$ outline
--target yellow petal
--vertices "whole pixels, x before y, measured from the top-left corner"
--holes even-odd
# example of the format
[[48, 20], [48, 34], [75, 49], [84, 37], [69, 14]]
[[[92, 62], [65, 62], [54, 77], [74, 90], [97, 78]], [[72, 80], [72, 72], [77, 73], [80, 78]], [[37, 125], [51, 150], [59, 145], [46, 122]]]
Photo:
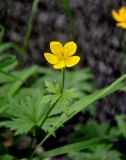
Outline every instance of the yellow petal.
[[75, 54], [76, 50], [77, 50], [77, 46], [76, 43], [75, 43], [71, 41], [71, 42], [66, 43], [64, 46], [64, 56], [66, 57], [73, 56], [71, 55]]
[[126, 29], [126, 22], [119, 22], [121, 23], [117, 23], [117, 26], [121, 28]]
[[59, 62], [59, 58], [57, 56], [50, 53], [44, 53], [44, 55], [47, 61], [51, 64], [57, 64]]
[[126, 6], [125, 8], [124, 6], [120, 8], [119, 13], [120, 17], [124, 20], [122, 21], [126, 20]]
[[73, 56], [71, 57], [70, 57], [66, 59], [65, 58], [65, 63], [67, 67], [71, 67], [79, 63], [80, 59], [80, 57], [78, 56]]
[[50, 44], [50, 48], [53, 54], [57, 55], [57, 56], [61, 57], [63, 52], [63, 47], [61, 43], [57, 41], [52, 41]]
[[53, 66], [55, 70], [56, 69], [60, 69], [65, 68], [65, 65], [64, 60], [61, 60], [61, 61]]
[[126, 10], [126, 6], [125, 8], [124, 6], [120, 8], [119, 11], [119, 15], [124, 15]]
[[120, 16], [114, 9], [112, 12], [112, 15], [115, 20], [120, 22], [121, 20], [122, 22], [122, 17], [120, 17]]

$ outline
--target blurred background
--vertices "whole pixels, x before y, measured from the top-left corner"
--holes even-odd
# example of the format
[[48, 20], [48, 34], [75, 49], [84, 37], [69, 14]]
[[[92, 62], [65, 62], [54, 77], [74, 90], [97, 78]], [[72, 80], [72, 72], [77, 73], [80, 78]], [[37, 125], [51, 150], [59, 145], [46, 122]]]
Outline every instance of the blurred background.
[[[29, 43], [27, 53], [25, 57], [25, 65], [28, 66], [32, 64], [47, 65], [43, 55], [44, 51], [49, 51], [49, 42], [54, 40], [59, 41], [63, 43], [70, 41], [75, 41], [78, 46], [77, 54], [81, 55], [81, 61], [78, 67], [84, 68], [85, 67], [89, 67], [94, 74], [95, 75], [93, 80], [95, 84], [99, 87], [104, 87], [111, 83], [113, 80], [121, 75], [120, 68], [120, 55], [121, 47], [120, 43], [122, 35], [124, 34], [124, 30], [116, 27], [116, 24], [112, 17], [111, 13], [113, 9], [118, 9], [126, 4], [124, 0], [119, 1], [111, 0], [68, 0], [52, 0], [54, 1], [46, 0], [40, 0], [37, 12], [33, 26], [33, 29]], [[5, 27], [4, 41], [9, 41], [16, 42], [22, 45], [27, 28], [29, 19], [31, 12], [33, 0], [0, 0], [0, 20], [1, 24]], [[118, 94], [114, 94], [104, 100], [97, 105], [99, 105], [100, 119], [109, 118], [113, 115], [118, 113], [122, 113], [126, 111], [126, 107], [125, 106], [126, 102], [125, 95], [120, 93]], [[123, 74], [126, 69], [126, 62], [124, 59], [124, 63]]]
[[[84, 70], [86, 68], [90, 69], [93, 75], [91, 81], [97, 88], [101, 88], [105, 87], [110, 84], [119, 77], [126, 71], [126, 54], [124, 54], [123, 65], [123, 69], [120, 70], [121, 62], [120, 61], [121, 43], [122, 37], [125, 31], [117, 27], [115, 22], [111, 14], [113, 9], [118, 10], [122, 6], [126, 5], [126, 0], [59, 0], [40, 0], [38, 6], [35, 16], [31, 34], [26, 53], [23, 59], [23, 67], [27, 67], [36, 64], [42, 66], [49, 66], [45, 60], [43, 53], [46, 51], [50, 51], [49, 45], [50, 41], [59, 41], [63, 43], [63, 44], [69, 41], [73, 41], [77, 43], [78, 48], [77, 53], [81, 58], [80, 62], [75, 68]], [[22, 46], [24, 39], [28, 26], [28, 22], [31, 15], [33, 0], [0, 0], [0, 23], [5, 29], [4, 35], [2, 39], [3, 42], [15, 42]], [[66, 134], [72, 131], [70, 126], [78, 122], [86, 122], [91, 119], [95, 118], [94, 119], [101, 123], [106, 121], [110, 123], [111, 125], [115, 125], [114, 117], [118, 115], [126, 113], [126, 94], [123, 92], [117, 92], [99, 101], [95, 105], [95, 115], [88, 111], [75, 116], [66, 129]], [[15, 55], [16, 55], [17, 59], [21, 60], [21, 57], [15, 49], [11, 48], [9, 51]], [[65, 143], [64, 137], [60, 136], [62, 130], [58, 132], [60, 139], [57, 141]], [[123, 50], [126, 51], [126, 46]], [[125, 37], [125, 43], [126, 41], [126, 35]], [[126, 146], [126, 140], [125, 142], [125, 148]]]

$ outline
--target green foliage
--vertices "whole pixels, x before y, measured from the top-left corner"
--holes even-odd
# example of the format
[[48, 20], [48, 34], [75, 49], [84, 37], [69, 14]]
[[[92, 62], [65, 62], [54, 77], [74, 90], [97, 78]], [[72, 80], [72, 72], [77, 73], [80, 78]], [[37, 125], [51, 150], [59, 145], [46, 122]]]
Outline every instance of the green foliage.
[[2, 155], [4, 156], [0, 156], [0, 160], [14, 160], [14, 158], [10, 155]]
[[[11, 49], [15, 49], [24, 59], [24, 57], [28, 47], [28, 43], [31, 35], [36, 12], [38, 8], [39, 0], [34, 0], [30, 18], [29, 21], [28, 26], [22, 47], [15, 43], [11, 42], [2, 42], [5, 29], [1, 24], [0, 27], [0, 115], [1, 119], [0, 126], [9, 128], [14, 131], [15, 135], [27, 135], [30, 131], [35, 136], [38, 128], [43, 130], [42, 137], [45, 136], [39, 145], [42, 145], [51, 135], [55, 135], [56, 130], [60, 128], [74, 116], [80, 112], [88, 108], [98, 100], [107, 96], [116, 91], [122, 90], [126, 91], [125, 83], [122, 82], [126, 79], [126, 75], [122, 76], [106, 88], [96, 91], [96, 86], [92, 82], [93, 75], [89, 69], [81, 69], [66, 71], [65, 87], [62, 93], [61, 85], [62, 81], [58, 71], [53, 72], [53, 71], [47, 68], [35, 66], [32, 66], [28, 68], [19, 68], [18, 63], [22, 65], [22, 59], [18, 62], [14, 54], [10, 53]], [[74, 132], [70, 135], [67, 138], [70, 144], [49, 151], [45, 151], [42, 155], [34, 158], [31, 157], [30, 160], [40, 160], [44, 158], [51, 157], [63, 154], [67, 154], [70, 159], [75, 160], [119, 160], [123, 159], [121, 154], [112, 144], [121, 137], [126, 138], [126, 127], [125, 125], [126, 115], [120, 115], [115, 117], [118, 126], [111, 127], [108, 123], [99, 124], [98, 122], [93, 121], [86, 124], [77, 124], [74, 128]], [[69, 0], [61, 0], [62, 5], [70, 21], [72, 23], [74, 19], [70, 5]], [[17, 160], [12, 156], [8, 154], [5, 150], [9, 150], [0, 145], [0, 160]], [[31, 148], [28, 150], [31, 151], [33, 145], [31, 141]]]
[[4, 25], [3, 27], [0, 23], [0, 57], [1, 55], [1, 54], [5, 53], [3, 54], [8, 53], [8, 49], [12, 49], [12, 48], [16, 50], [17, 52], [18, 50], [19, 55], [22, 51], [22, 50], [17, 43], [11, 42], [2, 42], [3, 37], [5, 32], [5, 30]]
[[126, 115], [124, 114], [120, 115], [119, 115], [115, 117], [116, 123], [117, 121], [117, 126], [111, 128], [110, 136], [113, 137], [119, 137], [120, 136], [126, 138]]
[[[23, 70], [13, 71], [17, 63], [13, 56], [12, 61], [8, 62], [6, 60], [6, 64], [2, 66], [2, 70], [7, 74], [1, 72], [0, 87], [0, 99], [1, 97], [0, 106], [0, 113], [2, 116], [6, 113], [7, 120], [1, 121], [0, 126], [4, 126], [11, 129], [15, 131], [15, 135], [29, 134], [29, 132], [36, 133], [36, 127], [38, 127], [45, 131], [45, 137], [42, 143], [51, 135], [55, 135], [55, 131], [75, 115], [86, 108], [97, 100], [103, 98], [108, 95], [120, 89], [122, 82], [126, 77], [126, 74], [120, 78], [112, 84], [104, 89], [95, 92], [86, 97], [86, 95], [92, 92], [95, 88], [90, 81], [92, 75], [89, 70], [71, 71], [67, 72], [66, 79], [66, 86], [62, 94], [60, 85], [58, 82], [59, 77], [54, 75], [50, 71], [36, 82], [34, 84], [30, 85], [26, 83], [26, 80], [37, 73], [41, 73], [42, 69], [36, 66]], [[81, 126], [83, 138], [85, 138], [83, 142], [78, 142], [82, 140], [73, 135], [74, 143], [63, 147], [65, 148], [59, 148], [53, 151], [46, 152], [42, 155], [46, 157], [50, 155], [54, 156], [55, 155], [67, 153], [71, 153], [74, 151], [78, 152], [78, 151], [86, 149], [90, 149], [91, 153], [85, 153], [95, 157], [97, 157], [98, 152], [102, 153], [102, 151], [97, 152], [92, 149], [95, 145], [95, 149], [98, 146], [105, 146], [108, 148], [111, 143], [106, 144], [107, 140], [103, 143], [101, 143], [101, 139], [105, 139], [106, 135], [108, 140], [111, 136], [108, 136], [108, 131], [109, 125], [103, 124], [98, 126], [97, 123], [91, 123], [84, 126], [86, 127]], [[56, 81], [52, 83], [47, 80], [51, 79], [55, 76]], [[46, 78], [45, 84], [46, 88], [46, 92], [40, 82], [43, 83]], [[109, 149], [108, 151], [111, 156], [114, 151]], [[119, 126], [123, 126], [118, 117], [117, 119], [119, 122]], [[75, 86], [79, 89], [72, 88], [72, 86]], [[72, 77], [72, 82], [68, 81]], [[91, 141], [89, 140], [85, 142], [86, 139], [91, 139]], [[103, 150], [103, 153], [106, 153], [107, 151]], [[94, 142], [95, 137], [96, 139], [95, 144]], [[93, 134], [91, 133], [93, 128]], [[112, 135], [112, 129], [110, 134]], [[124, 132], [119, 132], [124, 134]], [[4, 61], [5, 63], [6, 57]], [[85, 134], [88, 133], [88, 135]]]
[[[12, 69], [17, 65], [17, 61], [15, 56], [10, 54], [6, 54], [4, 55], [0, 55], [0, 59], [1, 65], [0, 63], [0, 68], [2, 71], [6, 71], [6, 72]], [[1, 76], [1, 78], [2, 78], [2, 77]]]
[[94, 139], [85, 141], [85, 139], [83, 142], [83, 140], [80, 142], [75, 143], [61, 147], [54, 149], [53, 150], [44, 152], [41, 156], [38, 157], [43, 158], [52, 157], [54, 156], [68, 153], [82, 150], [90, 148], [90, 146], [95, 147], [100, 144], [104, 142], [106, 145], [107, 146], [109, 142], [109, 140], [104, 138], [100, 139], [102, 138], [97, 138], [99, 139]]
[[114, 127], [112, 127], [112, 129], [108, 123], [103, 123], [99, 124], [93, 121], [94, 122], [89, 122], [85, 125], [83, 124], [79, 124], [76, 126], [75, 127], [76, 132], [71, 134], [68, 139], [73, 142], [74, 141], [80, 141], [83, 139], [90, 139], [90, 140], [95, 138], [99, 138], [99, 137], [103, 138], [105, 137], [111, 140], [109, 143], [109, 144], [107, 147], [105, 141], [103, 141], [94, 147], [93, 147], [90, 145], [88, 150], [86, 150], [79, 152], [74, 152], [68, 153], [68, 157], [72, 159], [72, 160], [76, 159], [81, 160], [83, 159], [88, 160], [109, 160], [107, 159], [114, 160], [122, 160], [122, 155], [119, 151], [112, 147], [113, 146], [113, 142], [119, 138], [120, 134], [117, 134], [113, 136], [111, 135], [111, 131], [113, 128], [115, 129], [114, 132], [118, 133], [118, 126]]
[[[0, 82], [2, 85], [0, 89], [1, 95], [0, 95], [2, 99], [1, 104], [0, 112], [2, 116], [6, 113], [7, 117], [11, 117], [11, 120], [6, 121], [1, 123], [2, 126], [10, 127], [12, 130], [16, 130], [16, 134], [21, 134], [28, 133], [34, 126], [38, 126], [42, 127], [40, 125], [44, 116], [40, 119], [41, 120], [36, 121], [33, 117], [34, 109], [35, 107], [32, 102], [32, 97], [30, 93], [30, 92], [34, 94], [35, 94], [35, 90], [34, 87], [38, 87], [40, 86], [33, 85], [33, 87], [29, 88], [24, 88], [20, 89], [23, 83], [25, 84], [26, 79], [31, 76], [37, 73], [39, 68], [35, 66], [32, 67], [28, 69], [10, 72], [9, 70], [15, 67], [15, 61], [13, 61], [13, 63], [8, 65], [7, 68], [5, 65], [4, 69], [14, 76], [11, 76], [1, 73], [2, 77], [2, 79], [0, 79]], [[61, 95], [61, 91], [60, 86], [56, 81], [54, 84], [47, 81], [45, 83], [47, 91], [49, 94], [45, 96], [45, 90], [44, 92], [43, 86], [41, 92], [43, 96], [41, 96], [42, 102], [43, 100], [43, 105], [39, 108], [41, 108], [41, 112], [39, 110], [38, 113], [41, 113], [43, 109], [45, 107], [46, 109], [43, 115], [45, 115], [49, 108], [44, 105], [48, 106], [49, 102], [51, 107], [58, 99], [60, 96], [60, 100], [52, 110], [49, 115], [50, 116], [54, 116], [53, 118], [49, 117], [45, 122], [45, 123], [42, 128], [43, 129], [47, 132], [51, 132], [49, 131], [52, 130], [52, 126], [55, 126], [55, 122], [57, 122], [57, 120], [64, 112], [66, 116], [67, 115], [68, 109], [75, 101], [75, 100], [79, 99], [82, 95], [78, 90], [73, 88], [63, 90], [65, 91]], [[74, 71], [72, 71], [73, 78], [75, 86], [78, 82], [82, 86], [85, 81], [83, 82], [84, 79], [88, 81], [92, 76], [90, 72], [89, 71], [85, 71], [85, 78], [81, 78], [82, 71], [79, 75], [79, 78], [77, 75], [78, 72], [74, 73]], [[38, 102], [36, 98], [35, 103], [39, 103]], [[4, 100], [6, 95], [6, 98], [9, 102], [8, 101]], [[21, 80], [18, 79], [18, 77], [21, 77]], [[14, 96], [16, 97], [14, 98], [10, 98]], [[31, 98], [27, 98], [31, 96]], [[8, 109], [9, 107], [9, 111], [8, 113]], [[28, 112], [27, 114], [24, 112]], [[31, 112], [28, 111], [30, 110]], [[20, 115], [19, 113], [20, 110]]]
[[113, 146], [113, 142], [118, 140], [120, 136], [124, 136], [125, 138], [126, 129], [125, 124], [125, 120], [126, 116], [124, 115], [118, 115], [120, 116], [116, 116], [117, 126], [113, 127], [109, 127], [111, 126], [107, 123], [109, 122], [99, 124], [93, 121], [86, 124], [77, 124], [75, 127], [75, 132], [71, 134], [68, 136], [69, 142], [77, 142], [81, 140], [82, 139], [86, 139], [84, 140], [95, 138], [103, 138], [105, 137], [111, 140], [107, 148], [105, 143], [104, 145], [104, 141], [103, 141], [95, 147], [91, 144], [89, 147], [90, 150], [78, 152], [72, 152], [68, 154], [68, 157], [72, 159], [72, 160], [76, 159], [80, 160], [84, 159], [89, 160], [114, 160], [112, 159], [118, 160], [122, 160], [123, 158], [123, 156], [119, 151], [112, 147]]
[[7, 50], [8, 49], [13, 47], [13, 43], [0, 43], [0, 54]]
[[[32, 67], [24, 70], [21, 70], [16, 72], [6, 73], [6, 74], [1, 72], [0, 75], [0, 77], [2, 77], [0, 80], [0, 85], [1, 83], [0, 90], [0, 113], [3, 114], [4, 114], [3, 111], [5, 111], [7, 107], [6, 102], [19, 91], [21, 87], [26, 80], [28, 78], [34, 74], [37, 73], [37, 67], [35, 66]], [[22, 80], [19, 80], [20, 79]]]
[[[77, 98], [83, 98], [96, 90], [96, 87], [92, 82], [93, 75], [89, 69], [80, 69], [76, 70], [70, 70], [72, 71], [66, 70], [65, 73], [65, 88], [70, 89], [76, 90], [72, 93], [75, 93]], [[62, 82], [61, 77], [59, 73], [59, 71], [55, 71], [55, 74], [54, 71], [48, 68], [40, 68], [40, 70], [39, 70], [43, 75], [42, 77], [38, 79], [36, 83], [33, 85], [36, 87], [41, 87], [44, 91], [45, 87], [44, 83], [45, 81], [52, 82], [54, 84], [56, 84], [58, 82]], [[96, 113], [94, 104], [87, 108], [87, 110], [88, 110], [94, 115]], [[72, 79], [72, 81], [69, 80]], [[61, 84], [60, 85], [61, 87]]]
[[[93, 77], [93, 75], [90, 70], [85, 68], [86, 69], [82, 69], [70, 70], [72, 71], [66, 70], [65, 73], [66, 73], [65, 76], [65, 88], [69, 89], [70, 88], [76, 88], [81, 92], [82, 96], [84, 96], [90, 93], [91, 93], [96, 90], [96, 87], [91, 81]], [[54, 70], [47, 68], [42, 67], [40, 70], [40, 72], [44, 75], [40, 78], [39, 78], [35, 85], [36, 86], [40, 86], [41, 84], [44, 89], [44, 83], [45, 81], [54, 82], [52, 83], [60, 82], [62, 81], [61, 77], [60, 72], [55, 70], [55, 73]], [[71, 80], [72, 78], [72, 82]]]
[[[12, 71], [12, 69], [14, 70], [18, 63], [15, 56], [12, 54], [8, 53], [8, 49], [13, 48], [20, 50], [20, 49], [17, 44], [10, 42], [11, 43], [6, 43], [0, 42], [0, 98], [6, 97], [10, 97], [13, 96], [25, 81], [26, 79], [37, 72], [38, 67], [36, 66], [32, 66], [31, 68], [17, 71]], [[2, 29], [3, 32], [3, 27], [1, 27]]]
[[[77, 124], [74, 128], [74, 132], [69, 135], [68, 136], [67, 138], [71, 144], [61, 147], [56, 148], [49, 151], [44, 152], [40, 157], [40, 158], [44, 158], [51, 157], [63, 154], [68, 154], [68, 157], [72, 159], [72, 160], [76, 159], [81, 160], [83, 159], [88, 160], [113, 160], [113, 159], [117, 160], [121, 160], [123, 159], [123, 155], [115, 148], [113, 148], [113, 142], [117, 141], [121, 134], [118, 132], [119, 128], [118, 129], [119, 125], [116, 126], [111, 128], [109, 124], [106, 122], [100, 124], [96, 122], [92, 121], [85, 124]], [[120, 134], [113, 135], [112, 137], [111, 132], [111, 131], [114, 127], [115, 130], [114, 131]], [[120, 130], [122, 130], [124, 126], [122, 126], [124, 125], [120, 126]], [[118, 117], [121, 117], [119, 116], [116, 117], [117, 122], [118, 124]], [[124, 115], [123, 117], [123, 122], [124, 120]], [[83, 138], [83, 142], [82, 140]]]
[[67, 110], [68, 108], [66, 107], [69, 107], [72, 103], [74, 99], [79, 99], [80, 97], [79, 93], [78, 93], [77, 89], [72, 88], [70, 89], [66, 89], [62, 92], [64, 93], [61, 93], [61, 89], [59, 84], [57, 83], [54, 84], [50, 82], [46, 81], [45, 83], [47, 92], [49, 92], [49, 94], [43, 97], [44, 102], [49, 103], [50, 103], [51, 106], [55, 104], [58, 99], [59, 99], [59, 100], [56, 105], [54, 109], [53, 110], [50, 115], [54, 115], [59, 113], [66, 112], [66, 114], [68, 110]]
[[[68, 154], [68, 155], [71, 159], [75, 159], [82, 160], [80, 159], [93, 160], [108, 160], [108, 159], [112, 160], [115, 159], [119, 160], [123, 159], [121, 158], [122, 156], [120, 152], [114, 149], [112, 149], [109, 147], [112, 146], [112, 142], [111, 141], [113, 141], [118, 137], [111, 137], [110, 145], [109, 144], [107, 148], [104, 142], [103, 142], [95, 147], [94, 148], [91, 144], [89, 148], [91, 150], [89, 151], [77, 152], [73, 153], [73, 152]], [[79, 141], [79, 139], [91, 139], [97, 137], [101, 137], [101, 138], [105, 137], [109, 139], [110, 139], [110, 135], [111, 129], [108, 123], [105, 123], [99, 124], [95, 122], [89, 122], [88, 124], [84, 125], [78, 125], [74, 128], [77, 129], [77, 132], [72, 134], [69, 138], [70, 141]], [[118, 130], [116, 127], [116, 131]]]
[[[54, 108], [50, 114], [50, 116], [55, 115], [60, 112], [61, 115], [62, 111], [67, 112], [64, 108], [64, 107], [69, 105], [73, 97], [74, 99], [77, 95], [73, 92], [76, 90], [72, 89], [69, 89], [65, 90], [63, 94], [61, 94], [60, 87], [58, 83], [54, 84], [50, 83], [51, 82], [46, 82], [47, 91], [48, 91], [53, 94], [51, 95], [43, 96], [43, 92], [37, 89], [33, 88], [30, 89], [31, 92], [32, 93], [25, 97], [24, 98], [24, 93], [29, 90], [28, 89], [23, 92], [23, 90], [22, 90], [17, 94], [15, 98], [10, 98], [8, 104], [5, 105], [7, 111], [6, 111], [8, 116], [11, 117], [11, 120], [8, 120], [0, 123], [1, 126], [3, 126], [11, 128], [11, 129], [16, 131], [15, 134], [26, 134], [30, 131], [36, 126], [41, 127], [41, 124], [46, 114], [46, 113], [50, 108], [57, 100], [60, 96], [61, 98], [59, 102], [55, 108]], [[45, 123], [42, 127], [46, 132], [50, 132], [49, 131], [55, 123], [57, 121], [57, 117], [53, 117], [55, 118], [48, 118]], [[4, 111], [5, 107], [4, 109], [3, 106], [1, 112]], [[49, 108], [48, 102], [50, 102], [50, 106]], [[22, 91], [23, 93], [23, 98], [22, 95]], [[34, 93], [33, 91], [34, 89]]]
[[[108, 94], [109, 94], [117, 89], [120, 83], [124, 78], [125, 80], [125, 75], [108, 87], [107, 88], [100, 91], [92, 94], [86, 98], [80, 100], [76, 102], [73, 101], [73, 105], [71, 101], [71, 104], [70, 102], [76, 95], [73, 89], [69, 89], [64, 91], [62, 95], [60, 92], [61, 95], [59, 103], [55, 108], [50, 115], [56, 115], [58, 110], [58, 114], [60, 109], [61, 107], [61, 114], [55, 117], [53, 117], [53, 120], [49, 118], [45, 121], [43, 128], [44, 129], [49, 132], [47, 135], [54, 134], [56, 129], [57, 129], [64, 124], [63, 123], [67, 121], [73, 116], [93, 102], [100, 98], [102, 98]], [[11, 121], [1, 122], [1, 126], [4, 126], [9, 127], [14, 130], [16, 130], [16, 134], [21, 134], [29, 132], [34, 126], [40, 126], [42, 120], [41, 115], [47, 112], [47, 110], [43, 112], [43, 108], [47, 108], [49, 107], [45, 107], [45, 96], [42, 100], [43, 105], [44, 103], [44, 107], [41, 107], [41, 102], [39, 98], [41, 97], [42, 99], [42, 96], [40, 96], [40, 91], [38, 95], [34, 90], [34, 94], [30, 97], [24, 99], [20, 102], [13, 102], [15, 103], [11, 104], [8, 105], [13, 107], [10, 109], [9, 114], [13, 116]], [[53, 85], [48, 82], [46, 82], [47, 90], [51, 92], [53, 96], [56, 96], [58, 90], [58, 94], [59, 92], [59, 88], [58, 84]], [[49, 99], [46, 97], [50, 102], [50, 95], [48, 95]], [[35, 106], [39, 106], [38, 103], [40, 104], [40, 108]], [[53, 102], [57, 100], [53, 98]], [[59, 121], [57, 121], [57, 118], [59, 118]], [[68, 105], [69, 109], [66, 107]], [[37, 100], [35, 99], [39, 97]], [[38, 109], [36, 112], [36, 108]], [[36, 98], [34, 98], [35, 95]], [[50, 129], [51, 126], [51, 131]]]
[[[20, 69], [16, 69], [18, 63], [15, 56], [11, 54], [8, 54], [8, 49], [14, 48], [20, 52], [23, 50], [13, 43], [4, 43], [0, 40], [0, 116], [5, 118], [0, 122], [0, 126], [9, 128], [14, 131], [15, 135], [19, 135], [28, 134], [30, 131], [34, 136], [38, 128], [43, 129], [42, 136], [45, 136], [41, 143], [42, 145], [51, 135], [55, 135], [56, 130], [61, 127], [69, 120], [75, 115], [87, 108], [93, 103], [98, 100], [103, 98], [112, 93], [121, 89], [122, 91], [124, 85], [123, 81], [126, 77], [126, 75], [124, 75], [118, 79], [109, 86], [96, 92], [96, 87], [91, 81], [93, 76], [89, 69], [81, 69], [74, 71], [66, 71], [65, 87], [62, 93], [61, 86], [61, 78], [58, 71], [53, 72], [49, 69], [44, 67], [32, 66], [28, 68]], [[125, 115], [116, 116], [117, 126], [112, 128], [107, 123], [99, 124], [95, 122], [90, 122], [85, 125], [79, 124], [75, 127], [76, 133], [71, 134], [68, 138], [71, 144], [45, 152], [39, 157], [34, 158], [34, 160], [38, 160], [42, 158], [64, 154], [68, 154], [68, 156], [74, 160], [74, 158], [79, 160], [83, 159], [90, 160], [112, 160], [110, 159], [121, 160], [121, 154], [117, 150], [112, 148], [112, 142], [120, 136], [120, 135], [126, 138]], [[6, 160], [10, 160], [15, 159], [6, 153], [1, 155], [0, 159]], [[29, 37], [28, 38], [24, 48], [26, 48]], [[32, 76], [32, 81], [30, 82], [29, 80]], [[37, 8], [38, 1], [36, 1], [36, 6]], [[3, 28], [0, 29], [4, 32]], [[68, 1], [64, 1], [64, 5], [65, 3]], [[2, 36], [2, 32], [0, 36]]]
[[78, 124], [74, 127], [75, 131], [75, 132], [69, 135], [68, 138], [69, 142], [74, 142], [81, 141], [81, 139], [85, 139], [85, 140], [93, 138], [99, 138], [108, 137], [109, 139], [110, 125], [107, 123], [103, 123], [99, 124], [95, 121], [89, 121], [88, 123], [84, 125], [82, 124]]
[[46, 108], [47, 110], [47, 106], [42, 100], [42, 92], [37, 89], [34, 89], [34, 93], [30, 93], [32, 94], [28, 96], [23, 99], [19, 100], [13, 99], [10, 100], [8, 106], [8, 114], [9, 114], [11, 118], [12, 116], [11, 120], [6, 120], [8, 121], [2, 122], [0, 124], [1, 126], [5, 126], [11, 128], [12, 130], [16, 130], [15, 135], [20, 134], [27, 134], [33, 127], [38, 126], [39, 126], [44, 116], [45, 112]]
[[46, 81], [45, 80], [45, 85], [48, 92], [51, 93], [56, 94], [61, 93], [60, 87], [58, 83], [53, 84], [53, 83]]
[[126, 137], [126, 115], [118, 115], [120, 116], [116, 116], [116, 119], [118, 127], [118, 132], [123, 136], [124, 136], [125, 139]]
[[55, 123], [55, 125], [51, 131], [52, 132], [48, 133], [43, 141], [44, 141], [52, 134], [61, 126], [75, 115], [84, 109], [97, 100], [101, 99], [106, 96], [120, 89], [120, 84], [126, 77], [126, 75], [124, 75], [118, 79], [109, 86], [104, 89], [101, 89], [101, 90], [91, 94], [92, 95], [86, 96], [88, 97], [83, 98], [76, 102], [72, 104], [72, 107], [68, 107], [71, 109], [67, 110], [67, 116], [66, 113], [64, 113], [60, 116], [59, 120]]
[[118, 151], [114, 150], [110, 150], [110, 151], [106, 149], [100, 149], [95, 152], [73, 152], [69, 154], [69, 158], [72, 160], [122, 160], [121, 155]]
[[50, 103], [51, 106], [56, 103], [56, 102], [61, 96], [61, 91], [60, 87], [58, 83], [53, 84], [53, 83], [46, 81], [45, 82], [46, 89], [49, 94], [49, 95], [44, 96], [43, 99], [45, 102], [46, 103]]

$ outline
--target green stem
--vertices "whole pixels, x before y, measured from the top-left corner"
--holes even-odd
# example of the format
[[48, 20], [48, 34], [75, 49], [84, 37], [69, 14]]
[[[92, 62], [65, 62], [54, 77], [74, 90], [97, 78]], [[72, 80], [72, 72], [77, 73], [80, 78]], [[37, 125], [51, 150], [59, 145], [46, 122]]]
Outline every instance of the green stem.
[[121, 75], [123, 73], [124, 65], [124, 59], [125, 47], [124, 48], [125, 44], [125, 33], [126, 33], [125, 31], [122, 37], [121, 44], [121, 48], [120, 61], [120, 69]]
[[62, 95], [60, 95], [56, 102], [53, 104], [46, 114], [46, 115], [43, 120], [41, 124], [40, 125], [41, 129], [42, 127], [43, 126], [45, 122], [52, 110], [55, 106], [59, 100], [61, 96]]
[[32, 8], [31, 15], [29, 20], [28, 27], [24, 40], [22, 48], [22, 53], [24, 54], [27, 49], [28, 43], [32, 32], [33, 22], [35, 18], [36, 10], [37, 12], [39, 0], [34, 0]]
[[[51, 107], [46, 114], [46, 115], [43, 120], [41, 124], [40, 125], [41, 129], [42, 127], [43, 126], [45, 122], [52, 110], [55, 106], [61, 97], [64, 90], [65, 74], [65, 70], [63, 67], [62, 72], [62, 83], [61, 94], [57, 100]], [[34, 155], [38, 146], [39, 148], [46, 140], [47, 138], [48, 140], [48, 136], [45, 136], [44, 140], [43, 138], [42, 140], [37, 146], [31, 155], [31, 156], [30, 158], [31, 160]]]
[[65, 68], [63, 68], [62, 71], [62, 84], [61, 93], [63, 93], [64, 89], [65, 77]]
[[[42, 127], [43, 126], [45, 122], [52, 110], [55, 106], [59, 100], [61, 96], [59, 96], [59, 98], [57, 100], [51, 107], [46, 114], [46, 115], [43, 120], [41, 124], [40, 125], [41, 129]], [[38, 144], [33, 152], [30, 157], [30, 160], [32, 158], [35, 153], [37, 148], [42, 145], [43, 141], [45, 141], [43, 138], [42, 141]]]
[[35, 153], [37, 148], [41, 146], [48, 138], [47, 136], [43, 139], [42, 140], [37, 146], [31, 155], [30, 159], [32, 160], [33, 157]]
[[72, 14], [72, 9], [71, 9], [69, 0], [61, 0], [61, 3], [63, 7], [65, 12], [66, 12], [67, 17], [72, 26], [73, 26], [74, 18]]

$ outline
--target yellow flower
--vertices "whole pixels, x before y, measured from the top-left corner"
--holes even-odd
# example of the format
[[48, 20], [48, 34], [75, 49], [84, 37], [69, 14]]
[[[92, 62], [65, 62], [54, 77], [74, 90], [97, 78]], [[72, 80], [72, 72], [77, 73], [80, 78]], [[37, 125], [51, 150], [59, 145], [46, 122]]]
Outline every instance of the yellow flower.
[[120, 8], [118, 12], [117, 13], [114, 9], [112, 12], [112, 15], [115, 20], [117, 21], [117, 26], [121, 28], [126, 29], [126, 6], [125, 8], [124, 6]]
[[77, 47], [76, 43], [72, 42], [73, 41], [69, 42], [67, 42], [63, 47], [62, 44], [60, 42], [56, 41], [52, 41], [50, 44], [50, 48], [52, 53], [44, 53], [44, 55], [46, 59], [49, 63], [53, 65], [54, 69], [61, 69], [67, 67], [71, 67], [79, 63], [80, 59], [80, 57], [78, 56], [73, 56], [75, 53], [77, 49]]

